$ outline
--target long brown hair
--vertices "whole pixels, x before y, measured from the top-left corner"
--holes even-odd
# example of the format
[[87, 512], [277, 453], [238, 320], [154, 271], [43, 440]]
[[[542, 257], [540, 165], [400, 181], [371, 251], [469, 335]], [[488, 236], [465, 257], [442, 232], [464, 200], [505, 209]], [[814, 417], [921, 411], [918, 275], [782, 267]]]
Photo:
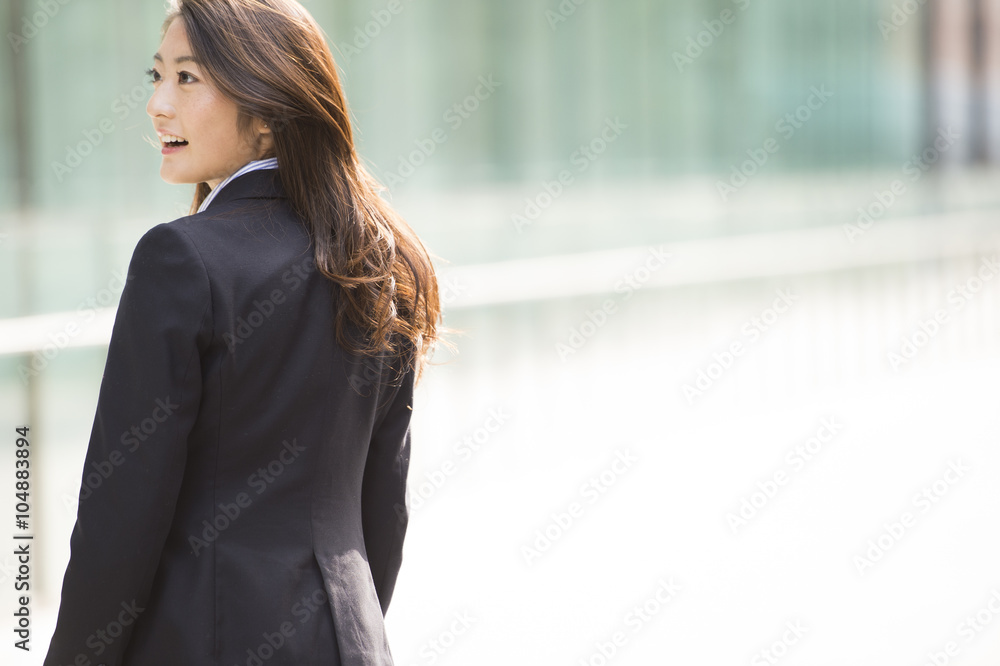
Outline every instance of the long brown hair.
[[[374, 356], [388, 355], [402, 359], [419, 373], [437, 338], [440, 310], [437, 280], [427, 250], [411, 228], [378, 194], [385, 189], [367, 172], [356, 153], [345, 95], [324, 33], [307, 10], [294, 0], [172, 0], [162, 30], [164, 35], [174, 19], [182, 18], [193, 53], [213, 84], [239, 107], [238, 131], [250, 137], [255, 117], [270, 125], [281, 180], [293, 207], [306, 223], [313, 241], [316, 267], [337, 286], [335, 325], [338, 342], [349, 352]], [[211, 191], [206, 183], [198, 183], [191, 209], [194, 213]]]

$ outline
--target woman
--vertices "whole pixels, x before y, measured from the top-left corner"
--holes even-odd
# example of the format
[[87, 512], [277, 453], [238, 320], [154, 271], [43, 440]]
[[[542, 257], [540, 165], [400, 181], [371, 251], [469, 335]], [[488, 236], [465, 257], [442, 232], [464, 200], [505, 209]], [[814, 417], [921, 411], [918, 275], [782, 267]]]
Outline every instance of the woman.
[[156, 89], [146, 107], [162, 145], [161, 175], [167, 182], [197, 184], [191, 215], [149, 229], [134, 250], [112, 335], [89, 447], [57, 625], [45, 663], [159, 666], [393, 664], [382, 622], [397, 578], [407, 517], [405, 490], [410, 445], [409, 426], [414, 381], [436, 337], [440, 308], [433, 269], [422, 243], [383, 201], [355, 152], [346, 104], [329, 48], [313, 18], [294, 0], [176, 0], [170, 7], [151, 75]]

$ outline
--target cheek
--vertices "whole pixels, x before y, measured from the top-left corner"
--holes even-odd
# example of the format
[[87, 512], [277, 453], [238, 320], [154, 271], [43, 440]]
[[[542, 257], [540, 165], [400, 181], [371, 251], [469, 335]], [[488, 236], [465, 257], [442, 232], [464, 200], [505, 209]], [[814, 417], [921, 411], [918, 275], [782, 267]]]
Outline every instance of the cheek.
[[237, 125], [238, 112], [235, 106], [230, 103], [220, 103], [217, 99], [200, 105], [197, 113], [200, 120], [199, 125], [203, 143], [214, 147], [224, 152], [228, 152], [240, 149], [244, 142], [239, 136]]

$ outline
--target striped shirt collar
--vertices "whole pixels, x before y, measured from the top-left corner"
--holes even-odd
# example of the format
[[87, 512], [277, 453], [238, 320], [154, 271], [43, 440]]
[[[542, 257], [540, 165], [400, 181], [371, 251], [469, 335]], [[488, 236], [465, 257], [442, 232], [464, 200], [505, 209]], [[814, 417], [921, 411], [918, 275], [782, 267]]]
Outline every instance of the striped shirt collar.
[[225, 179], [216, 187], [212, 190], [202, 203], [197, 212], [200, 213], [204, 211], [214, 199], [219, 192], [229, 183], [236, 178], [248, 172], [265, 169], [278, 169], [277, 157], [273, 157], [267, 159], [251, 161]]

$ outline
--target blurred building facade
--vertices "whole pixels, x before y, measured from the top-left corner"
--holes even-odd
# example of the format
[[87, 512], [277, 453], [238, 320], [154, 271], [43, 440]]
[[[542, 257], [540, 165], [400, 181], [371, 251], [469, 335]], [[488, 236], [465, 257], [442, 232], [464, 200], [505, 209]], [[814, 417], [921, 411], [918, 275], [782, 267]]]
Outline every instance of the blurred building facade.
[[[1000, 0], [852, 0], [848, 2], [733, 0], [369, 0], [302, 0], [329, 35], [355, 118], [359, 149], [391, 199], [439, 258], [447, 322], [464, 331], [457, 358], [429, 373], [417, 419], [412, 478], [424, 480], [492, 410], [506, 409], [511, 421], [416, 515], [409, 555], [421, 577], [402, 577], [397, 606], [408, 624], [396, 634], [412, 656], [459, 603], [517, 610], [516, 616], [476, 626], [465, 663], [509, 663], [519, 658], [496, 649], [517, 625], [538, 653], [566, 661], [616, 626], [618, 609], [637, 600], [653, 570], [685, 572], [704, 614], [685, 609], [656, 639], [697, 643], [691, 654], [706, 663], [746, 660], [732, 634], [752, 646], [787, 618], [760, 612], [761, 598], [855, 620], [882, 651], [856, 651], [830, 631], [829, 662], [919, 660], [977, 600], [988, 547], [957, 568], [938, 551], [899, 548], [900, 571], [961, 571], [969, 594], [956, 602], [951, 581], [899, 582], [890, 602], [838, 568], [959, 443], [982, 463], [966, 504], [945, 504], [945, 518], [977, 517], [997, 500], [986, 487], [996, 427], [974, 421], [1000, 349], [994, 280], [954, 305], [951, 295], [984, 273], [982, 256], [1000, 247], [994, 227], [1000, 196], [994, 169], [1000, 159]], [[7, 0], [0, 11], [0, 124], [8, 140], [0, 143], [0, 395], [8, 420], [30, 422], [40, 437], [37, 515], [47, 542], [38, 565], [40, 604], [55, 604], [110, 329], [131, 250], [146, 229], [186, 214], [193, 188], [163, 184], [145, 105], [152, 88], [142, 75], [158, 45], [164, 3], [129, 0]], [[730, 558], [723, 515], [766, 466], [832, 410], [853, 427], [805, 493]], [[620, 510], [573, 528], [586, 547], [553, 549], [550, 569], [523, 570], [517, 546], [603, 464], [610, 450], [634, 443], [645, 469], [664, 470], [670, 482], [624, 483], [608, 495]], [[779, 289], [801, 297], [698, 399], [684, 393], [766, 313]], [[900, 372], [888, 359], [943, 307], [953, 319]], [[512, 601], [541, 587], [562, 603], [523, 609]], [[651, 663], [668, 649], [635, 646], [623, 663]], [[642, 542], [625, 573], [612, 566], [637, 533]], [[856, 594], [867, 601], [846, 613], [826, 599]], [[733, 613], [725, 641], [713, 632], [719, 612]], [[664, 532], [635, 526], [653, 506]], [[823, 493], [860, 487], [856, 498], [836, 503]], [[575, 619], [552, 629], [547, 621], [552, 607]], [[824, 561], [822, 577], [809, 569], [802, 551]], [[965, 428], [953, 442], [943, 409]], [[623, 599], [617, 575], [629, 581], [636, 598]], [[472, 569], [481, 561], [497, 564], [494, 577]], [[672, 257], [651, 269], [655, 251]], [[961, 543], [986, 542], [988, 529]]]

